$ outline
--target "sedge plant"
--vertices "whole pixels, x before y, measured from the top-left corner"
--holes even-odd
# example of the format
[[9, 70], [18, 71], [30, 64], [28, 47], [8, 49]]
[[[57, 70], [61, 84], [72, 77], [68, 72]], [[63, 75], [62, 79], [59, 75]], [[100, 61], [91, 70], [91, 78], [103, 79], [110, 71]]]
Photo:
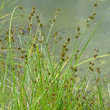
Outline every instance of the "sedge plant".
[[[80, 51], [79, 48], [83, 39], [87, 32], [89, 27], [89, 23], [93, 20], [96, 14], [95, 9], [97, 7], [97, 3], [94, 4], [94, 9], [91, 15], [87, 20], [86, 25], [84, 32], [80, 35], [80, 27], [77, 28], [77, 32], [74, 38], [74, 42], [73, 49], [70, 56], [67, 55], [68, 48], [71, 38], [69, 37], [64, 43], [61, 50], [61, 54], [59, 59], [57, 59], [56, 54], [57, 49], [56, 46], [58, 41], [57, 38], [57, 32], [54, 33], [54, 44], [50, 49], [49, 39], [51, 38], [51, 34], [55, 23], [57, 19], [60, 9], [58, 8], [52, 21], [53, 21], [49, 30], [49, 31], [46, 35], [45, 31], [44, 31], [46, 27], [42, 24], [41, 17], [36, 11], [36, 7], [34, 7], [28, 17], [28, 26], [22, 25], [21, 24], [17, 27], [13, 26], [14, 15], [19, 9], [22, 14], [20, 16], [22, 20], [21, 21], [25, 25], [25, 19], [23, 13], [27, 10], [20, 6], [16, 6], [13, 10], [10, 17], [9, 28], [6, 32], [5, 39], [1, 38], [0, 43], [1, 47], [0, 56], [0, 77], [1, 75], [0, 84], [0, 109], [4, 110], [7, 109], [12, 110], [10, 109], [19, 110], [69, 110], [73, 109], [78, 110], [96, 110], [109, 109], [108, 100], [105, 105], [105, 103], [103, 100], [103, 89], [106, 85], [110, 83], [109, 79], [102, 84], [101, 85], [100, 79], [95, 76], [94, 67], [94, 61], [100, 58], [106, 57], [110, 57], [109, 54], [97, 56], [96, 55], [92, 58], [86, 60], [82, 62], [79, 62], [80, 59], [88, 44], [92, 38], [102, 22], [104, 18], [110, 9], [107, 10], [105, 14], [96, 26], [93, 31], [91, 35], [85, 43], [84, 47]], [[78, 70], [78, 67], [82, 65], [89, 62], [89, 67], [84, 77], [80, 80], [77, 74]], [[89, 89], [89, 85], [88, 76], [92, 71], [96, 86], [93, 86], [94, 90]], [[34, 28], [35, 31], [33, 33], [33, 27], [35, 23], [37, 25]], [[100, 73], [100, 69], [98, 67], [96, 72]]]

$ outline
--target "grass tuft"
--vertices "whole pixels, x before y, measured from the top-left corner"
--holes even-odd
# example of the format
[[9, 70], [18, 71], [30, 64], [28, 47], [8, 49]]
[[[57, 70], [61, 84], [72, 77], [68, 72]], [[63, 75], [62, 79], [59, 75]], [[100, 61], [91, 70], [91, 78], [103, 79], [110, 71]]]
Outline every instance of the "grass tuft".
[[[28, 12], [21, 6], [16, 6], [13, 10], [11, 14], [3, 15], [4, 1], [3, 1], [0, 7], [0, 20], [2, 19], [0, 30], [7, 28], [6, 32], [1, 31], [0, 36], [0, 78], [0, 109], [5, 110], [5, 109], [22, 110], [44, 110], [42, 109], [49, 110], [69, 110], [73, 109], [78, 110], [105, 110], [109, 108], [109, 103], [110, 89], [109, 85], [110, 81], [102, 73], [103, 71], [100, 62], [105, 58], [110, 58], [110, 54], [99, 55], [97, 47], [95, 50], [95, 55], [91, 58], [85, 60], [81, 62], [79, 62], [86, 48], [89, 43], [110, 9], [109, 8], [94, 29], [91, 35], [85, 43], [85, 45], [80, 50], [82, 40], [84, 39], [90, 25], [95, 18], [96, 14], [96, 7], [99, 5], [95, 2], [92, 14], [89, 16], [85, 25], [86, 27], [81, 34], [81, 28], [77, 26], [77, 32], [73, 39], [74, 43], [72, 49], [68, 48], [73, 38], [68, 37], [62, 46], [57, 44], [58, 40], [58, 32], [54, 32], [54, 37], [52, 37], [53, 29], [57, 17], [60, 10], [58, 7], [49, 30], [46, 34], [45, 30], [46, 26], [42, 24], [41, 16], [36, 12], [36, 8], [34, 5], [31, 12], [28, 16], [23, 13]], [[9, 22], [9, 27], [3, 25], [5, 24], [7, 16], [10, 16]], [[61, 48], [60, 52], [61, 51], [60, 55], [57, 54], [57, 50]], [[85, 68], [85, 65], [87, 70], [81, 70], [81, 67]], [[52, 44], [48, 41], [51, 39], [53, 41]], [[72, 54], [68, 54], [70, 50]], [[14, 19], [18, 17], [20, 19]], [[89, 64], [86, 66], [87, 62]]]

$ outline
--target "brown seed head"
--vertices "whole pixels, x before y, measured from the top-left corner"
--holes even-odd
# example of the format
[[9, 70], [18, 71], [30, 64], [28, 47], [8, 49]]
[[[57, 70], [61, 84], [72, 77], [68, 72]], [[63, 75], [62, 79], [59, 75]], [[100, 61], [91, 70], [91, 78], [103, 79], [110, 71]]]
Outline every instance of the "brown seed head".
[[100, 68], [98, 66], [97, 71], [100, 75]]
[[76, 34], [75, 38], [77, 39], [78, 37]]
[[32, 27], [32, 24], [29, 24], [29, 27]]
[[40, 24], [41, 29], [43, 26], [43, 24]]
[[40, 20], [38, 18], [37, 22], [40, 23]]
[[72, 72], [74, 70], [72, 66], [71, 67]]
[[94, 7], [97, 7], [99, 5], [96, 3], [95, 2]]
[[77, 54], [75, 54], [75, 59], [77, 59]]
[[70, 38], [68, 38], [67, 40], [69, 43], [70, 39]]
[[18, 8], [22, 10], [24, 8], [21, 6]]
[[99, 80], [99, 79], [96, 80], [98, 84]]
[[77, 50], [77, 53], [79, 53], [79, 50]]
[[33, 16], [33, 12], [32, 11], [30, 15]]
[[89, 70], [94, 71], [92, 67], [90, 66], [89, 65]]
[[89, 23], [86, 23], [86, 26], [89, 27]]
[[66, 48], [66, 44], [63, 44], [63, 47]]
[[67, 51], [68, 51], [68, 48], [64, 49]]
[[39, 16], [37, 15], [36, 14], [36, 18], [39, 19]]
[[33, 9], [34, 10], [37, 8], [34, 6]]
[[30, 19], [28, 20], [31, 20], [31, 16], [27, 17]]
[[32, 13], [35, 13], [35, 10], [33, 10]]
[[56, 35], [59, 33], [55, 32], [55, 36]]
[[57, 11], [60, 11], [60, 8], [57, 8]]
[[91, 20], [95, 19], [94, 18], [94, 16], [91, 16]]
[[53, 19], [53, 22], [55, 22], [55, 19]]
[[96, 12], [94, 12], [93, 15], [94, 17], [96, 14]]
[[97, 56], [97, 54], [95, 54], [94, 57], [95, 59]]
[[76, 68], [75, 66], [74, 71], [77, 72], [77, 67]]
[[77, 31], [80, 31], [80, 27], [77, 27]]

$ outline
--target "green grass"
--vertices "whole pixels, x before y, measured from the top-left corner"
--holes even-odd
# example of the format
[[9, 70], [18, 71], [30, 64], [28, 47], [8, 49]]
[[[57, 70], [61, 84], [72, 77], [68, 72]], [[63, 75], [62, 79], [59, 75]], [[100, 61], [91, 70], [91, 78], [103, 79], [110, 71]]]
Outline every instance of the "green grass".
[[[80, 51], [79, 48], [83, 39], [87, 32], [89, 27], [89, 23], [93, 21], [95, 14], [94, 14], [96, 6], [95, 6], [90, 18], [88, 20], [84, 32], [80, 35], [80, 28], [78, 26], [76, 36], [72, 39], [74, 39], [73, 49], [70, 56], [68, 54], [68, 46], [71, 41], [71, 38], [67, 38], [67, 39], [62, 46], [61, 55], [57, 59], [57, 48], [56, 48], [58, 40], [56, 31], [53, 38], [52, 38], [51, 34], [57, 17], [59, 13], [59, 9], [57, 9], [50, 28], [49, 32], [45, 34], [44, 28], [45, 28], [40, 20], [41, 16], [35, 14], [35, 7], [33, 7], [32, 11], [28, 18], [28, 30], [25, 26], [21, 26], [21, 24], [25, 24], [25, 15], [21, 16], [21, 21], [18, 22], [22, 23], [17, 27], [13, 23], [14, 17], [19, 15], [14, 16], [15, 13], [19, 11], [21, 13], [26, 12], [23, 7], [16, 6], [13, 10], [10, 17], [8, 30], [6, 30], [6, 34], [1, 32], [0, 35], [4, 36], [0, 38], [0, 68], [0, 109], [5, 110], [5, 109], [14, 110], [109, 110], [110, 104], [109, 98], [110, 92], [109, 86], [110, 80], [101, 81], [100, 74], [100, 70], [96, 65], [99, 59], [105, 57], [109, 58], [110, 54], [95, 56], [94, 57], [81, 62], [79, 61], [88, 44], [104, 19], [107, 13], [109, 12], [110, 8], [109, 8], [94, 29], [91, 35], [85, 43], [84, 47]], [[86, 73], [82, 73], [82, 75], [78, 75], [79, 69], [77, 68], [89, 62]], [[0, 9], [1, 9], [0, 19], [2, 19], [9, 14], [7, 14], [3, 18], [2, 13], [4, 1], [3, 1]], [[50, 49], [49, 39], [53, 39], [54, 42]], [[33, 31], [33, 27], [31, 26], [37, 24], [35, 33]], [[93, 77], [93, 81], [90, 82], [91, 78], [88, 77], [92, 73], [91, 77]], [[0, 29], [3, 28], [4, 25], [1, 25]], [[26, 35], [26, 31], [28, 32]], [[19, 17], [20, 20], [20, 14]], [[0, 23], [3, 24], [3, 22]]]

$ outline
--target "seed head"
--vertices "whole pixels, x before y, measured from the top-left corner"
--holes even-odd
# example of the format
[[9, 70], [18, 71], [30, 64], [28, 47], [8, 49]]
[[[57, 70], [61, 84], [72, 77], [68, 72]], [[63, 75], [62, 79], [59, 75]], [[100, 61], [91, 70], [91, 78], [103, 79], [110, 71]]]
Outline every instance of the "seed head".
[[95, 2], [94, 7], [97, 7], [99, 5], [96, 3]]
[[21, 6], [18, 8], [22, 10], [24, 8]]
[[29, 20], [31, 20], [31, 16], [29, 16]]
[[34, 10], [37, 8], [34, 6], [33, 9]]
[[67, 40], [69, 43], [70, 39], [70, 38], [68, 38]]
[[77, 31], [80, 31], [80, 27], [77, 27]]

